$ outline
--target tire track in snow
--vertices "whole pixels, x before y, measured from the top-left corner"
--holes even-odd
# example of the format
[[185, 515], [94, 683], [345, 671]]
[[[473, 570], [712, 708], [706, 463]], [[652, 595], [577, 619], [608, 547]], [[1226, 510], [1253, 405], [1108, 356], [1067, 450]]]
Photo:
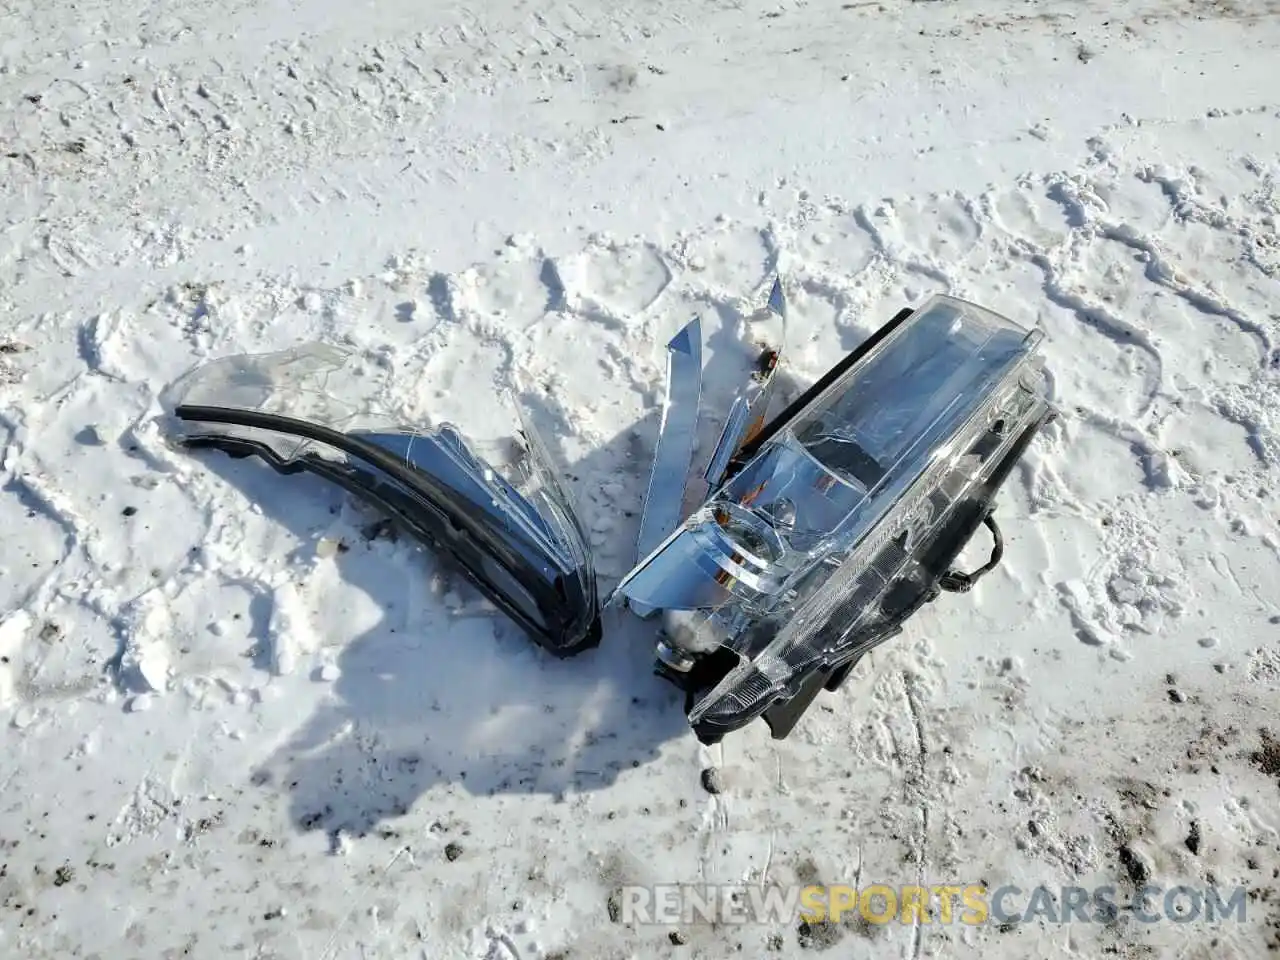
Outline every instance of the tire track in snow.
[[1102, 335], [1122, 348], [1135, 346], [1143, 350], [1153, 361], [1155, 370], [1144, 390], [1145, 398], [1138, 412], [1139, 417], [1150, 413], [1162, 391], [1164, 362], [1161, 353], [1146, 333], [1122, 320], [1100, 305], [1090, 300], [1081, 293], [1065, 286], [1062, 268], [1053, 262], [1049, 254], [1036, 248], [1026, 241], [1015, 241], [1028, 261], [1041, 270], [1043, 278], [1042, 290], [1049, 301], [1067, 310], [1086, 326]]
[[[917, 888], [927, 889], [924, 877], [929, 866], [930, 807], [927, 796], [923, 794], [923, 783], [929, 778], [928, 761], [928, 748], [915, 676], [906, 670], [899, 675], [905, 704], [910, 716], [915, 736], [916, 759], [917, 768], [906, 776], [909, 785], [913, 774], [919, 777], [921, 783], [916, 786], [922, 793], [918, 801], [919, 819], [919, 833], [913, 840], [913, 850], [915, 858]], [[922, 950], [921, 909], [917, 909], [912, 919], [911, 946], [911, 960], [919, 960]], [[927, 911], [930, 906], [926, 903], [922, 908]]]
[[1096, 228], [1100, 236], [1117, 242], [1144, 255], [1146, 263], [1146, 275], [1148, 279], [1172, 291], [1199, 312], [1228, 320], [1242, 332], [1258, 340], [1260, 352], [1260, 362], [1264, 367], [1267, 363], [1273, 346], [1272, 336], [1263, 325], [1249, 319], [1237, 308], [1208, 292], [1199, 290], [1183, 279], [1168, 254], [1161, 249], [1157, 239], [1141, 233], [1125, 223], [1117, 225], [1099, 221]]

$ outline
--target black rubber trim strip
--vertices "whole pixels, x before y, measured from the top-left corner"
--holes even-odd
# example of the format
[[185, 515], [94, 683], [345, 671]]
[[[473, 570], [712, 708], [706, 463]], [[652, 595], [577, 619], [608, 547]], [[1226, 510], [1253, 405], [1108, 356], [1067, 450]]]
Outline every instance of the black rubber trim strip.
[[[408, 468], [401, 459], [376, 445], [322, 425], [280, 415], [210, 406], [180, 405], [173, 411], [180, 419], [254, 428], [316, 441], [357, 457], [371, 465], [407, 489], [434, 503], [445, 504], [452, 500], [448, 488], [433, 481], [429, 474]], [[514, 551], [485, 525], [475, 522], [472, 514], [459, 510], [450, 510], [467, 530], [505, 559], [504, 566], [523, 566]]]
[[[390, 479], [390, 484], [369, 472], [350, 469], [313, 455], [285, 461], [264, 443], [216, 434], [194, 435], [184, 441], [191, 447], [213, 447], [238, 456], [257, 455], [280, 473], [311, 472], [335, 483], [398, 519], [422, 541], [447, 553], [487, 597], [556, 656], [569, 656], [600, 642], [599, 609], [576, 610], [562, 575], [549, 580], [508, 545], [500, 532], [477, 520], [477, 514], [457, 506], [447, 487], [433, 482], [429, 474], [405, 466], [398, 457], [368, 442], [318, 424], [274, 414], [202, 405], [179, 405], [174, 412], [179, 419], [252, 428], [313, 440], [361, 459]], [[520, 606], [483, 572], [483, 558], [494, 560], [528, 592], [548, 623], [540, 624], [521, 611]], [[584, 636], [569, 628], [585, 619], [587, 624]], [[423, 516], [424, 506], [437, 515], [429, 519]], [[587, 603], [574, 589], [573, 598]]]

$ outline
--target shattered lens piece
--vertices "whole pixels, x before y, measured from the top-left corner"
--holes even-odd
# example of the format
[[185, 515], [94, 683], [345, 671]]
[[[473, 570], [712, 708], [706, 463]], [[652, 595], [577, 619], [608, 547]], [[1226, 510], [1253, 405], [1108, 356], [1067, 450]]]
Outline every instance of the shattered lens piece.
[[914, 312], [903, 311], [746, 444], [731, 465], [729, 478], [660, 550], [627, 575], [616, 590], [631, 603], [664, 610], [664, 632], [658, 670], [687, 691], [689, 720], [699, 738], [709, 743], [763, 715], [776, 738], [785, 736], [820, 689], [835, 687], [866, 651], [900, 630], [902, 622], [942, 589], [968, 589], [962, 575], [948, 574], [949, 566], [975, 531], [990, 517], [995, 493], [1038, 429], [1052, 416], [1036, 351], [1043, 335], [956, 298], [938, 296]]
[[194, 369], [170, 389], [164, 403], [182, 424], [178, 440], [190, 447], [213, 447], [237, 456], [257, 455], [282, 474], [308, 471], [330, 480], [399, 522], [416, 537], [453, 560], [484, 595], [553, 653], [565, 657], [597, 644], [601, 636], [595, 578], [586, 541], [540, 440], [529, 422], [523, 421], [521, 453], [509, 480], [475, 454], [461, 434], [449, 423], [427, 430], [405, 427], [356, 409], [355, 392], [339, 389], [332, 381], [351, 372], [350, 354], [331, 346], [310, 344], [274, 353], [226, 357]]

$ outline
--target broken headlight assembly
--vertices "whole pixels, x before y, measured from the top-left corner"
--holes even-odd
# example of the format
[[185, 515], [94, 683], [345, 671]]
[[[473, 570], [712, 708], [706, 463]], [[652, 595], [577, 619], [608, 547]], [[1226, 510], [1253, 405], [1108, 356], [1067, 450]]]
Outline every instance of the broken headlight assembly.
[[[620, 583], [616, 594], [646, 612], [662, 610], [662, 638], [658, 645], [658, 671], [686, 691], [688, 720], [701, 741], [709, 743], [763, 715], [777, 739], [786, 736], [820, 689], [836, 689], [863, 654], [901, 630], [904, 621], [941, 590], [963, 591], [999, 560], [1002, 543], [992, 513], [995, 494], [1038, 429], [1052, 416], [1036, 351], [1042, 335], [965, 301], [938, 295], [917, 310], [901, 312], [737, 451], [718, 490]], [[995, 537], [991, 562], [975, 575], [955, 572], [950, 567], [971, 537], [985, 523]]]
[[[700, 326], [692, 321], [670, 343], [667, 396], [640, 534], [642, 557], [611, 594], [642, 616], [658, 615], [657, 671], [685, 691], [688, 719], [699, 740], [710, 743], [762, 716], [777, 739], [786, 736], [820, 690], [835, 690], [862, 656], [901, 629], [905, 620], [942, 590], [962, 592], [1000, 559], [1001, 539], [993, 513], [994, 496], [1036, 432], [1052, 417], [1037, 351], [1041, 336], [974, 304], [942, 295], [900, 313], [773, 419], [765, 422], [787, 315], [781, 284], [775, 284], [767, 305], [747, 320], [770, 341], [748, 383], [728, 411], [724, 430], [700, 478], [711, 494], [683, 521], [680, 512], [699, 413], [702, 371]], [[426, 430], [355, 412], [333, 380], [351, 359], [335, 348], [314, 344], [270, 354], [227, 357], [199, 367], [172, 387], [166, 404], [181, 426], [180, 443], [261, 458], [281, 473], [308, 471], [341, 485], [451, 560], [491, 601], [555, 656], [570, 656], [600, 642], [600, 609], [587, 541], [532, 423], [522, 417], [516, 459], [504, 476], [448, 423]], [[962, 549], [984, 524], [995, 538], [990, 562], [972, 575], [951, 569]]]

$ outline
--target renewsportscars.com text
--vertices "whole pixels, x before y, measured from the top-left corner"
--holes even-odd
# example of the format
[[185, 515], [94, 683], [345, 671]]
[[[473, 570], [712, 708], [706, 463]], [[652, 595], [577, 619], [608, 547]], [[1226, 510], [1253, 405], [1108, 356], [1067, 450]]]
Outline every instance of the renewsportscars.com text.
[[991, 887], [978, 884], [900, 885], [821, 885], [789, 886], [670, 884], [650, 886], [624, 886], [620, 892], [620, 921], [627, 923], [651, 924], [734, 923], [838, 922], [856, 917], [872, 924], [1007, 924], [1028, 922], [1109, 924], [1126, 915], [1141, 923], [1244, 922], [1247, 898], [1244, 887], [1146, 886], [1129, 895], [1110, 885], [1094, 887], [1037, 885], [1024, 888], [1013, 884]]

